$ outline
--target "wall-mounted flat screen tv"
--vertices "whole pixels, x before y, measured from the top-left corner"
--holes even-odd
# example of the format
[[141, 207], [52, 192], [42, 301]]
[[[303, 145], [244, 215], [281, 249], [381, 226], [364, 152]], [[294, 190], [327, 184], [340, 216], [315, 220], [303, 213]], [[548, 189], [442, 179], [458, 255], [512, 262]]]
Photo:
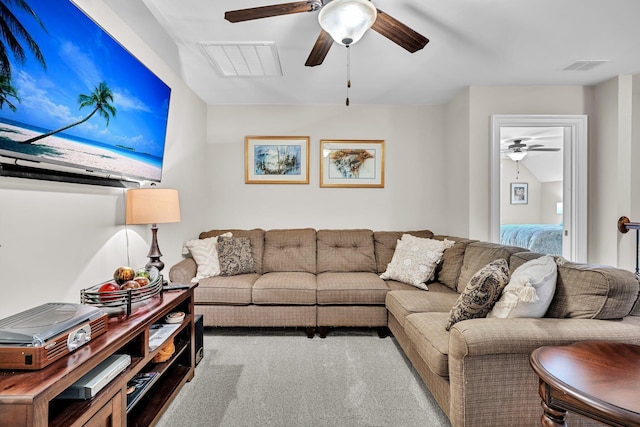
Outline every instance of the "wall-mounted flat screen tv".
[[159, 182], [161, 178], [171, 89], [69, 0], [17, 0], [1, 2], [10, 13], [0, 14], [0, 26], [8, 30], [0, 32], [0, 41], [4, 46], [4, 54], [0, 51], [0, 157], [31, 161], [80, 169], [118, 179], [146, 180]]

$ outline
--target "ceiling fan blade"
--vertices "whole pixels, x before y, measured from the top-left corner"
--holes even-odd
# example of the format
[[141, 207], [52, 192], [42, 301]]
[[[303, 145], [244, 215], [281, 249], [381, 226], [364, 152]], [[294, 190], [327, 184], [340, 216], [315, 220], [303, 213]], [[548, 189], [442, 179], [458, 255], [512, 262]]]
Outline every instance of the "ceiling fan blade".
[[305, 61], [305, 65], [311, 67], [319, 65], [323, 62], [327, 54], [333, 43], [333, 39], [331, 37], [326, 31], [322, 30], [318, 37], [313, 48], [312, 49], [306, 62]]
[[309, 12], [317, 10], [322, 6], [318, 1], [299, 1], [297, 2], [271, 5], [259, 7], [229, 11], [225, 12], [225, 19], [230, 22], [234, 23], [239, 22], [270, 17], [305, 12]]
[[561, 149], [559, 148], [535, 148], [531, 149], [531, 148], [526, 151], [546, 151], [550, 152], [561, 151]]
[[372, 29], [405, 49], [410, 52], [413, 53], [423, 48], [429, 41], [428, 39], [407, 26], [394, 18], [378, 9], [377, 10], [377, 17], [371, 28]]

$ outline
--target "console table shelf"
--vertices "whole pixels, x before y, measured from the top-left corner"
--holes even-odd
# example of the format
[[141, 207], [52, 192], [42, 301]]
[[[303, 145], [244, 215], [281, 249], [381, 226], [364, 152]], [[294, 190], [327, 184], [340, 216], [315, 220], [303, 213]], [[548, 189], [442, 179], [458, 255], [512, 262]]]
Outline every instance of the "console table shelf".
[[[195, 357], [193, 294], [195, 285], [186, 290], [163, 292], [138, 308], [129, 316], [114, 316], [109, 319], [107, 332], [94, 339], [67, 356], [40, 370], [34, 371], [22, 371], [0, 370], [0, 415], [3, 425], [44, 427], [97, 426], [149, 426], [155, 424], [183, 386], [194, 377]], [[55, 398], [93, 368], [113, 354], [130, 354], [131, 364], [90, 400], [64, 400]], [[176, 350], [169, 360], [158, 364], [151, 361], [163, 346], [149, 350], [150, 325], [162, 323], [167, 313], [181, 311], [187, 314], [182, 322], [166, 341], [173, 340]], [[136, 374], [150, 371], [157, 372], [158, 377], [127, 410], [127, 384]]]

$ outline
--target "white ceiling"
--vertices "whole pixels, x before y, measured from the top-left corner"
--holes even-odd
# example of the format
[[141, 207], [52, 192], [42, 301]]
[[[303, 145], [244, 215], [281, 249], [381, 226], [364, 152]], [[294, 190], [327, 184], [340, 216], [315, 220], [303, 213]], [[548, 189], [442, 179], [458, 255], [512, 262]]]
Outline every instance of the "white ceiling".
[[[362, 39], [351, 47], [351, 104], [439, 104], [447, 101], [466, 86], [507, 85], [593, 85], [620, 74], [640, 73], [640, 0], [372, 0], [377, 7], [430, 39], [424, 50], [411, 54], [370, 29]], [[342, 104], [346, 94], [346, 48], [335, 43], [321, 66], [312, 68], [303, 66], [320, 30], [316, 12], [282, 16], [231, 24], [224, 19], [224, 11], [288, 2], [281, 0], [104, 0], [110, 7], [209, 104]], [[231, 41], [275, 41], [285, 76], [262, 78], [220, 78], [198, 48], [198, 42], [226, 42]], [[590, 71], [565, 71], [561, 70], [577, 60], [610, 60]]]

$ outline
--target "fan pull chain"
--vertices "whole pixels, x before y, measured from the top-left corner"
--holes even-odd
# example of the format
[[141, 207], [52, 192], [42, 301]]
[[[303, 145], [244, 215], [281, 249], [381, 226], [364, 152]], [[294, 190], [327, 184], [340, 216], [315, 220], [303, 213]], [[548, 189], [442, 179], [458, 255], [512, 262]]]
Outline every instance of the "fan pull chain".
[[516, 178], [514, 179], [518, 180], [519, 178], [519, 172], [520, 174], [519, 167], [519, 163], [521, 162], [517, 161], [515, 162], [516, 164]]
[[346, 102], [346, 106], [349, 106], [350, 102], [349, 97], [349, 88], [351, 87], [350, 72], [350, 52], [349, 45], [346, 45], [347, 51], [347, 89]]

